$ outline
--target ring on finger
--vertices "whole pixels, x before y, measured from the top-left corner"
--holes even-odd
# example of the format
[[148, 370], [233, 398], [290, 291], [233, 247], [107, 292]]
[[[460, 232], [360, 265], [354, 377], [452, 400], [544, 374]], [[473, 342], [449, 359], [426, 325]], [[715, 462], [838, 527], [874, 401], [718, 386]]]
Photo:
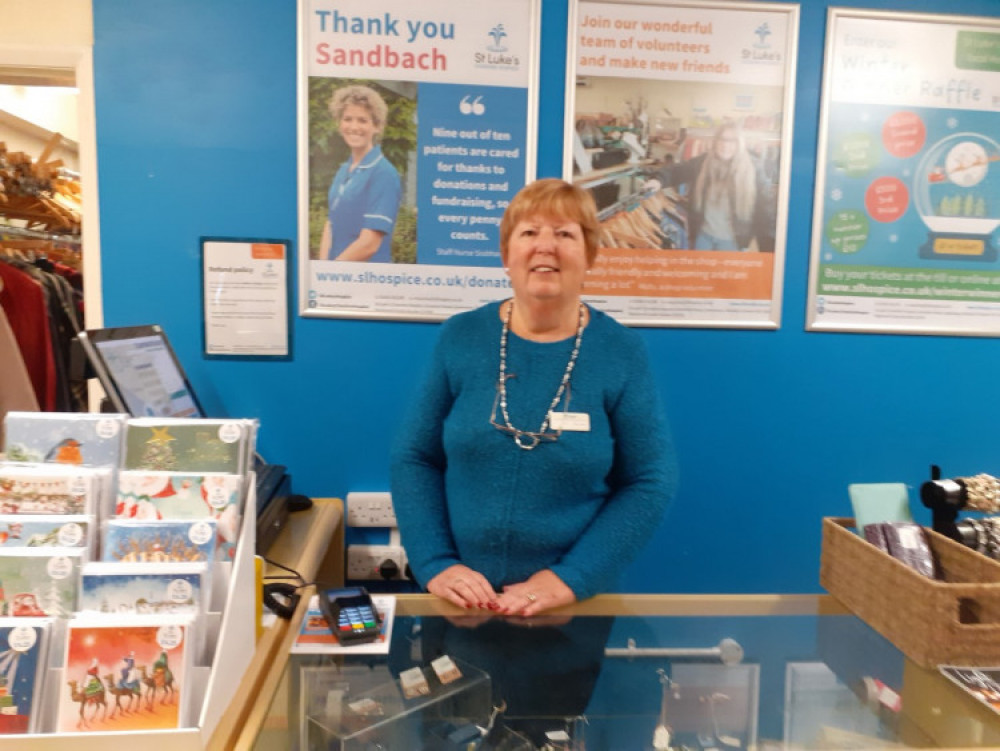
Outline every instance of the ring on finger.
[[532, 603], [536, 602], [538, 598], [537, 595], [531, 592], [529, 592], [525, 594], [526, 599], [531, 603]]

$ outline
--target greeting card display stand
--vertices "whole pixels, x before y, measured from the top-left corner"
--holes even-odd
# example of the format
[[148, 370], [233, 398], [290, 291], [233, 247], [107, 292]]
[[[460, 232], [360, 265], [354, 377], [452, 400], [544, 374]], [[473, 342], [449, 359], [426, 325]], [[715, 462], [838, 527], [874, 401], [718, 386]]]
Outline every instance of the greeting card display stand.
[[[213, 605], [222, 604], [219, 611], [209, 613], [206, 621], [207, 639], [215, 644], [211, 665], [192, 668], [189, 689], [195, 702], [190, 706], [199, 707], [197, 726], [167, 730], [61, 733], [0, 736], [0, 751], [43, 751], [105, 751], [122, 743], [141, 745], [159, 751], [186, 751], [208, 748], [214, 732], [241, 686], [242, 679], [255, 656], [257, 614], [255, 556], [256, 510], [255, 483], [251, 475], [239, 540], [232, 563], [217, 562], [213, 575]], [[54, 716], [58, 702], [58, 691], [67, 690], [60, 665], [50, 670], [41, 709], [47, 719]], [[62, 662], [62, 644], [57, 641], [53, 646], [55, 660]]]

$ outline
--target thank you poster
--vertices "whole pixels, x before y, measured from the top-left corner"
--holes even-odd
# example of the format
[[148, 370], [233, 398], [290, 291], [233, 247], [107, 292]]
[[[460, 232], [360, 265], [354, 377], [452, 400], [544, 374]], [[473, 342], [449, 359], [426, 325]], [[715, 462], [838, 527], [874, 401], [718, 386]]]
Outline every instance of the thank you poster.
[[538, 0], [501, 0], [485, 5], [427, 0], [421, 3], [348, 0], [300, 0], [300, 309], [303, 315], [436, 320], [507, 294], [507, 280], [501, 269], [498, 225], [506, 205], [534, 171], [535, 151], [538, 25]]

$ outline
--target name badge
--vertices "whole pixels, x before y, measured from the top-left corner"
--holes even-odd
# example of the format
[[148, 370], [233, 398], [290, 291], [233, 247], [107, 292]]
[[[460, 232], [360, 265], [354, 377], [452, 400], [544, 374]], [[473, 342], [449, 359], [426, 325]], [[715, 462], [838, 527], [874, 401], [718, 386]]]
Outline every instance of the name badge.
[[590, 417], [588, 413], [568, 412], [550, 412], [549, 417], [549, 425], [552, 430], [559, 431], [590, 432]]

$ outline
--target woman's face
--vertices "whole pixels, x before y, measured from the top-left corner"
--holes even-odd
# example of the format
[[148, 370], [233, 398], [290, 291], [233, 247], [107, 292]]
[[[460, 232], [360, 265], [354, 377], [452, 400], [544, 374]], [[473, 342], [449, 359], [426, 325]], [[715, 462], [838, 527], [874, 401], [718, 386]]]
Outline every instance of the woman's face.
[[719, 133], [715, 139], [714, 144], [714, 150], [715, 156], [722, 160], [729, 161], [736, 155], [738, 149], [739, 141], [737, 132], [728, 128]]
[[367, 150], [373, 145], [375, 136], [379, 131], [368, 109], [363, 106], [352, 104], [347, 104], [344, 109], [339, 125], [340, 133], [348, 147], [354, 150]]
[[516, 224], [508, 241], [506, 264], [512, 287], [517, 297], [529, 297], [539, 300], [579, 300], [586, 272], [589, 267], [586, 256], [583, 230], [578, 223], [560, 218], [549, 218], [536, 216], [525, 219]]

